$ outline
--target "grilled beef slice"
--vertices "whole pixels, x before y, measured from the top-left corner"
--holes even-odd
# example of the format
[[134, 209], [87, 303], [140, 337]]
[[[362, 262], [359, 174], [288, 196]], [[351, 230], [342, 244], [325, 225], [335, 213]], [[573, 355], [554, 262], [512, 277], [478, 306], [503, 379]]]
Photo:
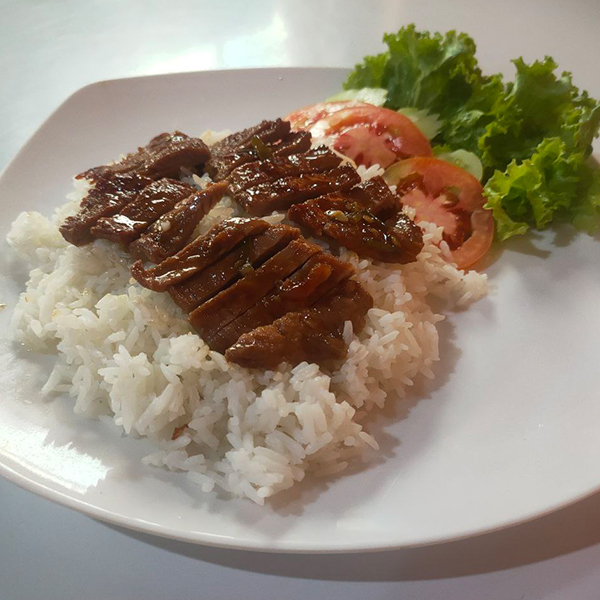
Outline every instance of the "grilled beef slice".
[[158, 263], [182, 249], [203, 217], [221, 200], [227, 189], [226, 183], [222, 182], [212, 185], [201, 191], [197, 191], [187, 198], [181, 201], [171, 210], [163, 215], [147, 228], [146, 232], [129, 246], [130, 253], [136, 258], [144, 258], [152, 262]]
[[219, 330], [218, 334], [212, 338], [212, 348], [223, 353], [238, 340], [241, 335], [263, 325], [267, 325], [288, 313], [301, 310], [309, 307], [345, 279], [350, 277], [354, 271], [350, 264], [342, 261], [327, 253], [321, 252], [311, 257], [301, 268], [286, 279], [279, 281], [271, 292], [241, 315], [226, 326]]
[[204, 168], [214, 181], [219, 181], [227, 177], [231, 171], [240, 165], [256, 160], [259, 156], [256, 150], [257, 139], [262, 146], [279, 141], [290, 134], [290, 123], [277, 118], [275, 121], [263, 121], [255, 126], [230, 135], [211, 147], [211, 158]]
[[256, 216], [269, 215], [272, 211], [286, 209], [296, 203], [338, 190], [349, 189], [360, 182], [360, 177], [351, 166], [341, 166], [321, 173], [312, 173], [286, 177], [273, 182], [266, 182], [253, 186], [234, 195], [234, 199], [249, 213]]
[[188, 279], [167, 289], [173, 299], [184, 311], [189, 312], [208, 300], [219, 292], [239, 279], [245, 274], [257, 268], [299, 236], [299, 230], [285, 225], [276, 225], [257, 235], [248, 237], [222, 258], [199, 273]]
[[[318, 237], [331, 240], [356, 252], [359, 256], [368, 257], [385, 262], [409, 263], [415, 261], [423, 246], [423, 237], [421, 229], [407, 216], [400, 212], [392, 216], [398, 205], [386, 185], [387, 193], [378, 193], [378, 183], [366, 182], [348, 191], [341, 191], [318, 197], [293, 206], [288, 211], [289, 218], [302, 226]], [[389, 217], [387, 222], [378, 217]]]
[[100, 218], [113, 216], [129, 203], [135, 199], [152, 181], [148, 178], [133, 174], [124, 174], [114, 175], [109, 174], [97, 177], [93, 186], [81, 203], [81, 208], [76, 215], [68, 217], [60, 227], [60, 232], [67, 241], [77, 246], [81, 246], [93, 241], [94, 236], [91, 232], [92, 227], [97, 223]]
[[171, 179], [163, 178], [147, 186], [139, 195], [116, 214], [111, 217], [101, 217], [91, 230], [92, 236], [102, 238], [127, 246], [137, 238], [155, 221], [161, 216], [171, 210], [179, 202], [195, 192], [195, 188], [185, 183]]
[[282, 362], [297, 364], [303, 361], [321, 363], [328, 360], [345, 358], [348, 349], [342, 338], [345, 321], [351, 321], [356, 332], [364, 326], [366, 313], [373, 305], [372, 296], [357, 282], [348, 278], [309, 308], [295, 312], [290, 312], [268, 325], [260, 327], [242, 335], [235, 344], [226, 351], [225, 356], [229, 361], [247, 368], [275, 369]]
[[286, 156], [276, 156], [265, 160], [253, 162], [240, 166], [231, 173], [228, 179], [230, 193], [235, 194], [261, 183], [270, 182], [286, 177], [326, 171], [336, 168], [343, 160], [323, 145], [305, 153]]
[[232, 321], [258, 302], [274, 288], [280, 280], [290, 275], [299, 268], [313, 255], [322, 251], [320, 247], [300, 239], [296, 239], [256, 270], [250, 272], [234, 284], [194, 310], [189, 317], [192, 325], [211, 348], [216, 339], [218, 332]]
[[207, 162], [210, 157], [210, 151], [204, 142], [198, 138], [192, 138], [181, 132], [177, 131], [173, 133], [163, 133], [153, 138], [146, 147], [141, 147], [135, 152], [128, 154], [121, 161], [108, 165], [104, 165], [90, 169], [80, 174], [76, 178], [85, 178], [93, 180], [115, 174], [136, 174], [156, 180], [165, 177], [178, 177], [182, 168], [194, 168], [202, 165]]
[[212, 227], [204, 236], [198, 237], [174, 255], [167, 258], [155, 266], [145, 270], [140, 259], [130, 267], [132, 276], [143, 286], [156, 291], [164, 291], [170, 286], [180, 283], [206, 268], [218, 260], [246, 238], [261, 233], [270, 227], [269, 223], [260, 219], [232, 218], [223, 221]]

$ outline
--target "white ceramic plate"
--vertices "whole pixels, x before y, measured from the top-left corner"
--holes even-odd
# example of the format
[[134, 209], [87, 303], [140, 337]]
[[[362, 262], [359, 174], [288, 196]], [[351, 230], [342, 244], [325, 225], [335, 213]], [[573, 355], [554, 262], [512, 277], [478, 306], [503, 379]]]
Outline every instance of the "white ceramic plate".
[[[442, 324], [442, 359], [435, 385], [418, 389], [411, 400], [388, 407], [372, 426], [383, 452], [337, 479], [308, 481], [279, 496], [263, 509], [246, 500], [226, 501], [199, 493], [183, 476], [141, 466], [140, 458], [151, 450], [147, 442], [122, 438], [109, 426], [75, 417], [66, 398], [40, 404], [40, 389], [53, 359], [28, 354], [11, 343], [6, 332], [12, 308], [24, 283], [24, 272], [10, 261], [4, 246], [0, 282], [5, 309], [0, 315], [1, 342], [0, 473], [29, 490], [103, 520], [139, 530], [198, 543], [264, 550], [311, 552], [367, 550], [432, 543], [480, 533], [535, 517], [597, 490], [600, 485], [600, 372], [597, 361], [600, 333], [600, 245], [597, 240], [563, 231], [505, 243], [503, 252], [487, 270], [492, 285], [490, 296]], [[103, 82], [82, 89], [64, 103], [30, 140], [0, 178], [3, 240], [10, 223], [22, 209], [50, 212], [70, 190], [72, 175], [135, 147], [160, 131], [180, 129], [195, 135], [207, 128], [240, 128], [324, 98], [337, 91], [346, 71], [338, 69], [272, 69], [181, 74]]]

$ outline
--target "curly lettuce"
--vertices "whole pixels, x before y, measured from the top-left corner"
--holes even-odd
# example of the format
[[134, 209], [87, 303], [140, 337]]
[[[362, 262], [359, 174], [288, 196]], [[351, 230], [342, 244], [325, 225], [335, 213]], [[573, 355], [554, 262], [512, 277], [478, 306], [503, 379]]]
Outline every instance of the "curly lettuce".
[[396, 110], [407, 108], [425, 110], [441, 118], [441, 126], [432, 142], [451, 150], [464, 150], [474, 153], [482, 163], [487, 207], [493, 211], [499, 240], [524, 233], [531, 227], [541, 229], [558, 219], [568, 220], [578, 227], [591, 232], [597, 230], [600, 219], [600, 176], [589, 160], [593, 141], [600, 129], [600, 104], [575, 86], [569, 73], [556, 74], [557, 66], [551, 57], [528, 64], [521, 58], [513, 60], [516, 71], [514, 81], [505, 83], [501, 75], [485, 76], [477, 64], [475, 43], [467, 34], [451, 31], [445, 34], [421, 32], [411, 25], [383, 37], [389, 49], [380, 55], [368, 57], [353, 70], [344, 84], [345, 89], [368, 87], [387, 89], [386, 106]]

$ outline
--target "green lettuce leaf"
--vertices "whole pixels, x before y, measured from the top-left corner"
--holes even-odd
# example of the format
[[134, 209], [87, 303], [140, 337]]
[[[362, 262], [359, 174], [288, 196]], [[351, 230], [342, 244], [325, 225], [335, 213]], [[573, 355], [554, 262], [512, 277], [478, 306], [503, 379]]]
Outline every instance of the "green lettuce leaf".
[[388, 90], [387, 106], [395, 109], [407, 107], [426, 109], [445, 118], [464, 105], [471, 96], [474, 87], [479, 85], [482, 78], [475, 56], [475, 44], [470, 36], [452, 31], [443, 36], [438, 33], [418, 32], [414, 25], [409, 25], [395, 34], [385, 34], [384, 39], [390, 51], [374, 56], [366, 57], [362, 63], [357, 65], [344, 84], [344, 89], [368, 87], [382, 87]]
[[368, 57], [354, 69], [344, 84], [345, 89], [369, 86], [386, 88], [388, 92], [386, 107], [398, 110], [408, 107], [429, 111], [442, 117], [442, 125], [432, 142], [454, 150], [465, 150], [476, 154], [481, 160], [488, 206], [493, 212], [497, 225], [497, 236], [501, 239], [525, 232], [529, 227], [545, 228], [556, 218], [569, 220], [579, 227], [589, 231], [597, 227], [599, 217], [600, 173], [587, 160], [592, 151], [592, 143], [600, 127], [600, 103], [574, 87], [570, 73], [557, 74], [557, 65], [550, 57], [528, 64], [521, 58], [514, 60], [515, 80], [504, 84], [501, 75], [487, 76], [482, 74], [475, 56], [475, 44], [469, 36], [451, 31], [445, 34], [420, 32], [411, 25], [383, 37], [389, 50], [376, 56]]
[[484, 165], [490, 175], [496, 169], [504, 169], [513, 160], [520, 161], [530, 157], [544, 139], [558, 137], [565, 141], [567, 150], [576, 153], [581, 152], [587, 156], [591, 151], [591, 144], [600, 124], [600, 105], [585, 94], [579, 94], [579, 90], [572, 84], [571, 75], [567, 73], [558, 76], [554, 73], [558, 65], [547, 56], [542, 62], [537, 61], [528, 66], [522, 59], [515, 59], [516, 74], [514, 83], [507, 84], [504, 96], [492, 110], [494, 117], [479, 140], [478, 145]]
[[349, 76], [343, 86], [345, 90], [364, 88], [386, 88], [387, 86], [383, 84], [383, 78], [384, 70], [390, 57], [386, 52], [378, 55], [365, 57], [362, 64], [358, 64]]
[[570, 221], [591, 233], [597, 229], [600, 212], [600, 171], [589, 164], [584, 153], [571, 153], [564, 141], [557, 137], [544, 139], [531, 157], [520, 162], [512, 161], [504, 172], [496, 171], [485, 185], [486, 207], [492, 210], [496, 223], [496, 237], [503, 240], [515, 235], [524, 233], [531, 227], [543, 229], [556, 219]]

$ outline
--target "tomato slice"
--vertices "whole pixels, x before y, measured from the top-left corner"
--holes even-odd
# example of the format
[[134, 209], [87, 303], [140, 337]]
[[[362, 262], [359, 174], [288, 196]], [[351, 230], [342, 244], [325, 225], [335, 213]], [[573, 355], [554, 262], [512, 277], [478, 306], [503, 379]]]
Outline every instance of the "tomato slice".
[[372, 105], [356, 100], [340, 100], [342, 101], [323, 102], [304, 107], [293, 112], [286, 116], [284, 119], [290, 122], [292, 129], [297, 130], [309, 130], [314, 123], [341, 109], [358, 106], [368, 107]]
[[416, 157], [396, 163], [386, 170], [384, 177], [388, 184], [396, 186], [403, 203], [415, 209], [417, 219], [431, 222], [443, 228], [443, 237], [450, 247], [453, 259], [459, 268], [464, 269], [469, 268], [484, 256], [490, 248], [494, 234], [494, 223], [491, 211], [483, 208], [485, 200], [480, 182], [469, 173], [458, 167], [433, 157]]
[[354, 101], [322, 103], [307, 107], [288, 116], [294, 129], [304, 129], [310, 131], [315, 139], [326, 138], [335, 150], [352, 159], [355, 163], [369, 167], [376, 164], [386, 168], [398, 160], [414, 156], [430, 156], [432, 152], [428, 139], [410, 119], [392, 110]]

